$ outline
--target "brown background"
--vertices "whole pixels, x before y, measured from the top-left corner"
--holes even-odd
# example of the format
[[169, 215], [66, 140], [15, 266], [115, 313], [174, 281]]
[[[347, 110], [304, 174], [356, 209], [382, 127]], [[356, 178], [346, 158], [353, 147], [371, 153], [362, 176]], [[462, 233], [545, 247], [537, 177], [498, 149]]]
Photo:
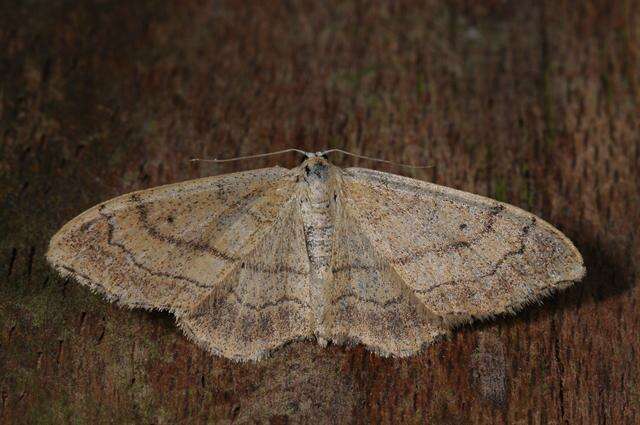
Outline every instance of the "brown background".
[[[285, 422], [388, 423], [632, 424], [640, 422], [639, 310], [640, 198], [640, 3], [631, 1], [561, 1], [343, 2], [139, 1], [0, 1], [0, 421], [8, 423], [205, 423]], [[277, 164], [294, 167], [299, 159], [293, 155], [221, 165], [189, 164], [189, 157], [226, 157], [270, 151], [293, 146], [309, 150], [338, 147], [397, 161], [434, 164], [434, 168], [415, 171], [333, 155], [333, 163], [383, 169], [497, 198], [536, 213], [566, 233], [583, 253], [589, 274], [581, 284], [515, 316], [460, 328], [452, 338], [406, 360], [380, 358], [360, 348], [320, 347], [310, 342], [293, 343], [260, 363], [238, 364], [206, 354], [180, 334], [170, 315], [117, 308], [75, 283], [58, 278], [43, 260], [49, 238], [62, 224], [95, 203], [129, 191], [196, 177]]]

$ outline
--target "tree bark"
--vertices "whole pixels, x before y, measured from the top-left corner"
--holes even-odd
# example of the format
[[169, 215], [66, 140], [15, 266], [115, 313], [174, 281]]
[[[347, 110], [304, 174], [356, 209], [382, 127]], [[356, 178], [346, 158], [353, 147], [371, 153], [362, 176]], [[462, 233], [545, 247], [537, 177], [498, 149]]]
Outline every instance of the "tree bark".
[[[0, 423], [369, 423], [516, 424], [640, 423], [638, 267], [640, 262], [640, 3], [632, 1], [452, 2], [361, 2], [136, 1], [0, 2]], [[291, 146], [313, 151], [334, 146], [394, 161], [434, 165], [421, 171], [338, 156], [330, 158], [337, 166], [358, 165], [402, 174], [496, 198], [533, 212], [565, 232], [583, 254], [588, 273], [583, 282], [520, 313], [458, 328], [451, 338], [407, 359], [380, 358], [361, 347], [322, 346], [310, 341], [292, 343], [261, 362], [240, 364], [208, 355], [184, 337], [168, 314], [118, 308], [76, 283], [60, 278], [43, 260], [49, 238], [62, 224], [92, 205], [122, 193], [197, 177], [273, 165], [296, 166], [294, 155], [217, 165], [189, 163], [191, 157], [227, 157], [272, 151]]]

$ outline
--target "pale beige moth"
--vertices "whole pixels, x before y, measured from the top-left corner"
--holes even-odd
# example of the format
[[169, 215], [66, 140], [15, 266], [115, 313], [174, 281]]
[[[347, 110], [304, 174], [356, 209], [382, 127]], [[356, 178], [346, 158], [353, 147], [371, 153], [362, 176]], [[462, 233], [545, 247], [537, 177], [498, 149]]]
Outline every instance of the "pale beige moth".
[[322, 153], [308, 153], [305, 161], [293, 169], [274, 167], [198, 179], [130, 193], [99, 204], [68, 222], [51, 240], [46, 259], [64, 276], [69, 276], [123, 306], [171, 311], [186, 336], [211, 353], [240, 361], [255, 360], [290, 341], [315, 338], [319, 343], [359, 343], [384, 356], [409, 356], [451, 332], [455, 325], [514, 311], [581, 279], [585, 273], [582, 257], [571, 241], [549, 223], [519, 208], [481, 196], [414, 179], [363, 168], [340, 168], [331, 164]]

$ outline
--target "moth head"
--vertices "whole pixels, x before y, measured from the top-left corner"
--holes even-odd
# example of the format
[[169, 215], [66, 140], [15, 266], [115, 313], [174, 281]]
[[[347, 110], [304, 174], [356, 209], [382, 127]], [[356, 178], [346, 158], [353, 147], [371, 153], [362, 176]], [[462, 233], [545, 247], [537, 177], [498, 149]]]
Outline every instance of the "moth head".
[[304, 180], [309, 183], [316, 182], [326, 182], [330, 179], [333, 167], [325, 157], [321, 156], [313, 156], [304, 160], [300, 167]]

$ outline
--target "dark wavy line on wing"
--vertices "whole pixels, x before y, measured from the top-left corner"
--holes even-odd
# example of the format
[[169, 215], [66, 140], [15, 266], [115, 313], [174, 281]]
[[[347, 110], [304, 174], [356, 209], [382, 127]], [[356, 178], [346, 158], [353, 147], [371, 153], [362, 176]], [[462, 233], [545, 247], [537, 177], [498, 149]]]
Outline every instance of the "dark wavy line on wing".
[[[171, 245], [182, 247], [186, 247], [192, 250], [207, 253], [219, 259], [234, 263], [240, 262], [242, 258], [219, 250], [212, 246], [203, 242], [198, 242], [181, 239], [161, 232], [149, 222], [148, 216], [148, 212], [143, 203], [137, 195], [132, 195], [131, 199], [137, 211], [139, 220], [142, 226], [149, 235], [155, 239]], [[305, 275], [308, 273], [291, 267], [283, 265], [277, 265], [273, 267], [259, 267], [248, 263], [242, 267], [246, 267], [253, 271], [267, 274], [284, 273], [282, 272], [300, 275]], [[251, 195], [255, 194], [251, 191]]]
[[361, 297], [354, 293], [348, 293], [341, 296], [331, 301], [332, 304], [336, 304], [344, 299], [353, 298], [360, 302], [374, 304], [381, 307], [385, 309], [393, 305], [399, 304], [403, 297], [404, 296], [398, 296], [386, 301], [386, 302], [382, 303], [372, 298]]
[[133, 265], [146, 272], [154, 276], [182, 280], [202, 288], [211, 288], [215, 285], [201, 282], [192, 278], [180, 275], [163, 272], [155, 271], [145, 265], [136, 259], [135, 254], [122, 243], [115, 241], [113, 237], [114, 231], [113, 215], [104, 212], [104, 208], [100, 206], [99, 214], [105, 218], [108, 228], [108, 236], [107, 241], [108, 245], [116, 247], [122, 251]]
[[520, 244], [519, 248], [507, 252], [498, 259], [491, 269], [491, 270], [484, 274], [472, 279], [456, 280], [452, 280], [443, 282], [422, 290], [415, 290], [415, 292], [422, 294], [429, 293], [438, 288], [444, 286], [454, 285], [461, 282], [468, 281], [476, 281], [495, 275], [500, 268], [508, 258], [523, 255], [526, 248], [526, 240], [531, 228], [535, 226], [536, 219], [532, 216], [531, 222], [522, 228], [520, 236]]
[[506, 208], [502, 205], [498, 204], [491, 209], [485, 222], [483, 229], [473, 237], [466, 241], [461, 240], [452, 242], [442, 247], [435, 248], [431, 247], [418, 250], [400, 257], [389, 260], [393, 264], [405, 265], [419, 260], [429, 253], [449, 253], [463, 248], [467, 248], [479, 242], [481, 238], [493, 232], [497, 216]]
[[225, 261], [234, 262], [239, 260], [239, 258], [223, 252], [208, 244], [202, 242], [198, 242], [180, 239], [173, 236], [164, 234], [149, 222], [148, 217], [148, 212], [140, 198], [136, 193], [130, 197], [130, 201], [133, 203], [138, 214], [139, 221], [148, 234], [154, 238], [168, 244], [181, 247], [185, 247], [195, 251], [205, 252]]
[[[505, 210], [506, 206], [497, 202], [489, 209], [488, 216], [482, 230], [468, 240], [465, 241], [461, 240], [455, 241], [441, 247], [426, 247], [389, 260], [393, 264], [405, 265], [417, 261], [430, 253], [448, 253], [458, 249], [467, 248], [476, 243], [484, 236], [492, 232], [498, 215]], [[373, 178], [383, 187], [387, 188], [398, 185], [383, 179], [380, 173], [370, 170], [359, 170], [359, 172], [364, 171], [367, 176]], [[432, 195], [441, 199], [447, 200], [447, 196], [441, 193], [434, 192]], [[348, 173], [357, 180], [359, 176]], [[374, 191], [378, 189], [373, 187]]]
[[[456, 241], [448, 244], [443, 247], [439, 247], [435, 248], [431, 247], [422, 249], [406, 255], [387, 260], [392, 265], [405, 265], [416, 261], [423, 257], [429, 253], [449, 253], [464, 248], [469, 248], [479, 242], [482, 237], [492, 232], [495, 224], [496, 219], [498, 214], [506, 208], [502, 205], [497, 205], [490, 210], [489, 215], [485, 223], [483, 230], [467, 241]], [[377, 265], [357, 264], [346, 264], [332, 269], [332, 273], [341, 273], [353, 270], [374, 270], [379, 271], [384, 269]]]
[[[108, 227], [108, 245], [116, 247], [123, 251], [132, 264], [137, 267], [154, 276], [171, 278], [188, 282], [200, 287], [207, 288], [213, 287], [213, 285], [205, 284], [194, 279], [179, 275], [175, 275], [162, 272], [156, 272], [145, 266], [135, 259], [134, 254], [122, 244], [113, 240], [114, 224], [110, 221], [114, 218], [100, 209], [99, 212], [106, 222]], [[289, 302], [297, 304], [303, 307], [309, 307], [308, 304], [296, 298], [284, 296], [275, 301], [271, 301], [258, 305], [245, 302], [241, 299], [234, 287], [228, 292], [236, 299], [236, 303], [248, 309], [256, 311], [276, 306], [285, 302]], [[80, 277], [96, 287], [116, 298], [116, 302], [120, 297], [107, 290], [105, 286], [70, 267], [62, 265], [62, 268], [75, 275]], [[153, 308], [171, 308], [167, 305], [155, 306], [145, 303], [135, 303], [127, 301], [127, 305], [134, 307]]]

